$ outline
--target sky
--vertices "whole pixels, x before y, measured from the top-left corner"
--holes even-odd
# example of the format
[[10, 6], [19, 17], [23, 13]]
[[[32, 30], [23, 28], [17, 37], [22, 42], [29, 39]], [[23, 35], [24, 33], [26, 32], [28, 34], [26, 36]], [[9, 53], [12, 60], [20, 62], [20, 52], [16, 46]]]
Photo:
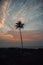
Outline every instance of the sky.
[[39, 42], [37, 41], [43, 42], [43, 0], [0, 0], [0, 42], [20, 42], [20, 38], [19, 29], [16, 29], [15, 25], [18, 21], [22, 21], [20, 22], [24, 23], [24, 28], [20, 31], [22, 31], [22, 34], [23, 42], [37, 42], [35, 41]]

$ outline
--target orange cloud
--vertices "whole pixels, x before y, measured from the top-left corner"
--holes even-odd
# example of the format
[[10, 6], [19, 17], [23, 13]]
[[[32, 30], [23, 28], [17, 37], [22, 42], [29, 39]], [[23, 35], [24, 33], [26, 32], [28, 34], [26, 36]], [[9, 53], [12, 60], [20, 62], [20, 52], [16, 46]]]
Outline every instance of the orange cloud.
[[18, 38], [16, 35], [5, 33], [7, 34], [1, 33], [0, 34], [0, 41], [1, 41], [5, 42], [3, 41], [8, 42], [16, 42], [20, 41], [19, 35]]
[[0, 22], [2, 22], [0, 24], [0, 28], [3, 28], [5, 25], [5, 23], [7, 15], [7, 8], [9, 4], [9, 0], [5, 0], [2, 5], [1, 10], [2, 14]]
[[0, 28], [3, 28], [4, 26], [1, 22], [0, 24]]
[[4, 24], [6, 19], [6, 11], [8, 4], [8, 0], [7, 0], [3, 3], [2, 8], [2, 21], [1, 19], [2, 24]]
[[0, 36], [6, 38], [13, 38], [13, 35], [9, 34], [0, 33]]
[[[23, 33], [22, 31], [22, 36], [23, 42], [28, 42], [31, 41], [29, 42], [34, 41], [43, 41], [43, 33], [38, 31], [24, 31]], [[8, 42], [20, 42], [21, 38], [20, 40], [20, 36], [19, 32], [15, 32], [13, 35], [13, 33], [9, 33], [3, 34], [5, 33], [0, 33], [0, 40]]]

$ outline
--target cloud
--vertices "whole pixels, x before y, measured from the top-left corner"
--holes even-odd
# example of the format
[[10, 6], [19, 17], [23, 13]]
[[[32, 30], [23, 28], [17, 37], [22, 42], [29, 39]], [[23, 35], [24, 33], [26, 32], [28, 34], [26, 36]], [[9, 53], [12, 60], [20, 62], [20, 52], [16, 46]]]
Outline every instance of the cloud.
[[7, 34], [0, 33], [0, 41], [3, 42], [20, 42], [20, 37], [18, 36], [17, 38], [17, 35], [13, 34], [15, 35], [11, 34], [5, 33]]
[[[41, 31], [35, 30], [37, 31], [34, 30], [32, 31], [22, 31], [22, 38], [23, 42], [27, 42], [38, 41], [43, 41], [43, 31]], [[1, 33], [0, 34], [0, 40], [4, 41], [2, 42], [6, 41], [7, 43], [7, 41], [12, 42], [20, 42], [21, 38], [20, 40], [20, 33], [18, 32], [11, 31], [9, 32], [5, 33], [7, 34]]]
[[8, 15], [7, 11], [8, 7], [9, 9], [10, 3], [11, 0], [4, 0], [1, 7], [1, 14], [0, 18], [1, 16], [0, 23], [0, 28], [3, 30], [0, 30], [4, 33], [5, 33], [10, 30], [12, 29], [6, 24], [6, 19]]
[[[42, 4], [43, 6], [43, 2], [39, 1], [41, 0], [36, 1], [38, 0], [22, 0], [24, 1], [20, 0], [22, 1], [18, 0], [14, 1], [16, 0], [4, 0], [2, 4], [2, 8], [1, 6], [2, 12], [1, 10], [2, 13], [0, 23], [1, 21], [0, 26], [1, 29], [2, 27], [2, 30], [6, 32], [6, 31], [13, 30], [15, 31], [15, 26], [14, 26], [16, 22], [20, 20], [25, 24], [24, 29], [27, 30], [31, 30], [29, 29], [33, 30], [40, 29], [40, 31], [42, 27], [43, 29], [43, 26], [40, 25], [43, 25], [41, 17], [43, 14], [42, 10], [43, 12], [42, 6], [43, 8]], [[39, 23], [39, 18], [40, 20], [41, 23]], [[10, 25], [10, 26], [9, 27], [9, 25]], [[4, 28], [4, 29], [3, 30], [3, 28]]]
[[2, 20], [1, 21], [3, 25], [4, 25], [6, 18], [6, 11], [8, 4], [8, 0], [4, 1], [4, 2], [2, 6]]
[[5, 25], [5, 23], [7, 15], [7, 7], [8, 7], [10, 3], [8, 2], [11, 0], [4, 0], [1, 7], [1, 17], [0, 24], [0, 28], [3, 28]]
[[2, 42], [7, 41], [5, 42], [13, 40], [13, 35], [11, 34], [6, 34], [0, 33], [0, 40], [4, 41]]
[[[27, 23], [28, 21], [28, 23], [38, 17], [42, 15], [43, 15], [43, 12], [39, 12], [41, 11], [39, 10], [42, 6], [43, 3], [40, 3], [40, 2], [37, 4], [37, 1], [31, 0], [33, 1], [29, 1], [27, 0], [25, 4], [22, 6], [21, 7], [18, 11], [14, 12], [14, 13], [13, 19], [16, 21], [21, 20], [23, 22]], [[32, 3], [34, 2], [35, 4]], [[29, 4], [28, 5], [28, 3], [29, 3]], [[35, 3], [35, 2], [36, 2], [36, 3]]]
[[6, 13], [5, 13], [7, 5], [7, 2], [3, 2], [5, 3], [2, 5], [2, 16], [0, 22], [1, 22], [0, 25], [0, 29], [2, 26], [3, 28], [5, 23], [6, 17]]
[[4, 26], [1, 22], [0, 24], [0, 28], [3, 28]]

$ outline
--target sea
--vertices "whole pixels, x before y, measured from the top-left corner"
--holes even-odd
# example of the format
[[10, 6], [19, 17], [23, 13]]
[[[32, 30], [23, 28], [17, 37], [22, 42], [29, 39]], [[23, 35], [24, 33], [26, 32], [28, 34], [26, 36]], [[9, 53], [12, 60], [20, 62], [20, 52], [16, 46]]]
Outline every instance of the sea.
[[[43, 41], [39, 41], [37, 42], [23, 42], [23, 48], [27, 48], [34, 49], [43, 48]], [[17, 47], [18, 48], [22, 48], [22, 46], [20, 42], [16, 43], [17, 42], [10, 43], [12, 42], [0, 42], [0, 48], [13, 48]]]

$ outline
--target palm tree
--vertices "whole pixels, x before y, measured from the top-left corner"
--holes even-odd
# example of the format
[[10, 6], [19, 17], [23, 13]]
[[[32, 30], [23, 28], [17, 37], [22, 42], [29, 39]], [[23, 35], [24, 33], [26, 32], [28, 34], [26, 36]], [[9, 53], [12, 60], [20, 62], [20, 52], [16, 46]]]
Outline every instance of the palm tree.
[[23, 50], [23, 43], [22, 38], [21, 29], [21, 27], [22, 29], [24, 24], [20, 22], [22, 21], [18, 21], [18, 23], [16, 23], [16, 28], [19, 28], [20, 32], [21, 44]]

